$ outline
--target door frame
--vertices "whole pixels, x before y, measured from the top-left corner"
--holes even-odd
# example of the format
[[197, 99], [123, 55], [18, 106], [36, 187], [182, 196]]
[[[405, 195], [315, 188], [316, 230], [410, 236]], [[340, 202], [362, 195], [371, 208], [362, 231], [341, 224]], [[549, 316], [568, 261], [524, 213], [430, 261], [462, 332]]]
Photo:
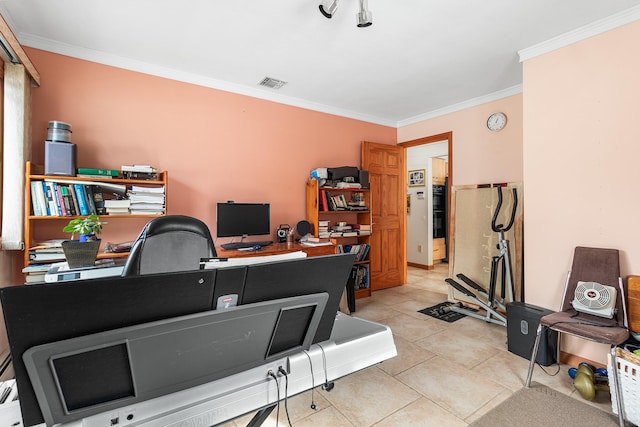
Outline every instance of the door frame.
[[[397, 144], [405, 148], [433, 143], [447, 141], [448, 149], [448, 175], [449, 179], [447, 181], [447, 199], [448, 203], [447, 210], [447, 234], [448, 242], [452, 242], [451, 225], [451, 192], [453, 177], [453, 132], [451, 131], [446, 132], [412, 140], [399, 143]], [[448, 258], [451, 259], [452, 253], [452, 245], [448, 244]], [[405, 233], [404, 245], [406, 246], [407, 233]], [[407, 170], [405, 170], [405, 176], [407, 175]], [[405, 160], [405, 169], [407, 163]]]

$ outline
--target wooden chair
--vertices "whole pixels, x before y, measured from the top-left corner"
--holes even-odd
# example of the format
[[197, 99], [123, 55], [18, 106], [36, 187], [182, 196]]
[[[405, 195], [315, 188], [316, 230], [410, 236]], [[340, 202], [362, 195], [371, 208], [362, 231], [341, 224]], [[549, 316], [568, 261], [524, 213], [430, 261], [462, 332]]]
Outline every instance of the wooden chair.
[[[562, 302], [561, 310], [542, 317], [538, 327], [526, 381], [526, 387], [530, 386], [535, 361], [541, 336], [548, 330], [558, 331], [558, 340], [561, 334], [566, 334], [611, 346], [612, 373], [610, 372], [616, 393], [619, 422], [620, 426], [624, 427], [624, 415], [621, 389], [617, 373], [616, 346], [626, 341], [629, 336], [627, 324], [627, 315], [622, 280], [620, 276], [619, 257], [618, 250], [597, 248], [575, 247], [572, 268], [568, 275]], [[579, 281], [594, 282], [615, 288], [617, 292], [616, 301], [616, 312], [612, 319], [576, 311], [572, 304], [577, 286]], [[559, 362], [559, 344], [556, 358]]]

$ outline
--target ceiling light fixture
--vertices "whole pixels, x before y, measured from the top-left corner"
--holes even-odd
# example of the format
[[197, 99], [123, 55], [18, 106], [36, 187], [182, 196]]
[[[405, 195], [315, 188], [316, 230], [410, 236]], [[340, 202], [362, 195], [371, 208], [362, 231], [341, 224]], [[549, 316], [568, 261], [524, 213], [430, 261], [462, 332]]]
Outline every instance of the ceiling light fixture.
[[320, 11], [326, 18], [331, 19], [333, 15], [337, 9], [338, 5], [338, 0], [326, 0], [320, 3], [319, 7]]
[[357, 14], [357, 27], [364, 28], [362, 27], [367, 27], [372, 25], [372, 12], [368, 10], [368, 0], [359, 0], [360, 4], [360, 10]]
[[[359, 0], [360, 8], [359, 12], [356, 14], [357, 20], [357, 27], [363, 28], [368, 27], [372, 25], [372, 12], [368, 10], [368, 0]], [[335, 13], [338, 7], [338, 0], [322, 0], [319, 6], [319, 9], [323, 16], [329, 19], [331, 19]]]

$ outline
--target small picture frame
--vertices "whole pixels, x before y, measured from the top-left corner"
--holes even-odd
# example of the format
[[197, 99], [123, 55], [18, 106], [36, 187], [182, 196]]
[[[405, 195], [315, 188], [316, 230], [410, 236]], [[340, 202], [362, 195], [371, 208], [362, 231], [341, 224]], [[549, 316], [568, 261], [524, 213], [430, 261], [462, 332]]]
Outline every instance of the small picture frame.
[[412, 170], [408, 171], [408, 186], [410, 187], [425, 186], [425, 169], [419, 169], [417, 170]]

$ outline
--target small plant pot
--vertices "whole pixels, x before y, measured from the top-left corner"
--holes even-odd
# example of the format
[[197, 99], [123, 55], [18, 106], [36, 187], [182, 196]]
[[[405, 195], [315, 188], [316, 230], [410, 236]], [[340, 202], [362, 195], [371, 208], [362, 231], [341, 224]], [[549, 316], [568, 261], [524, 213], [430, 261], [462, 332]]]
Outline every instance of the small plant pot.
[[70, 268], [77, 268], [94, 266], [99, 249], [100, 244], [100, 240], [94, 241], [82, 242], [75, 240], [62, 241], [62, 247], [68, 264]]

